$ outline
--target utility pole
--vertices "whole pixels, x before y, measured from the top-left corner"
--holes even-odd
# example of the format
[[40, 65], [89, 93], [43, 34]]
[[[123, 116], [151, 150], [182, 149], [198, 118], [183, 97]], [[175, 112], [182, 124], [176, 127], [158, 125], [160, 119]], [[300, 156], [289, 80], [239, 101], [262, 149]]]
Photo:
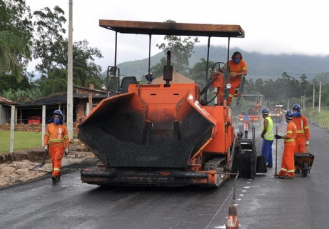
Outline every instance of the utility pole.
[[72, 17], [73, 19], [72, 12], [72, 7], [73, 3], [71, 2], [74, 0], [69, 0], [69, 20], [68, 41], [68, 69], [67, 90], [67, 127], [68, 131], [69, 139], [73, 140], [73, 48], [72, 39], [73, 41]]
[[320, 80], [319, 93], [319, 104], [318, 111], [320, 114], [321, 108], [321, 82]]

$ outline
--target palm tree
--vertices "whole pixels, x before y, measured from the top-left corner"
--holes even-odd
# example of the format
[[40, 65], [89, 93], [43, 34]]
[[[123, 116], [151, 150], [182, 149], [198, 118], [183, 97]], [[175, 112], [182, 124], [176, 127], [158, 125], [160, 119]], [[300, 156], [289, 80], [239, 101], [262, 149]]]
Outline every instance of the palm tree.
[[24, 48], [24, 41], [19, 37], [14, 34], [12, 34], [8, 31], [0, 31], [0, 72], [11, 73], [16, 79], [20, 83], [24, 76], [22, 73], [23, 73], [23, 67], [18, 61], [14, 52], [12, 51], [14, 50], [18, 52], [23, 52]]
[[25, 38], [24, 34], [20, 32], [11, 24], [11, 19], [12, 11], [8, 10], [4, 2], [2, 0], [0, 3], [0, 73], [12, 74], [16, 79], [19, 83], [24, 78], [23, 71], [23, 66], [18, 60], [20, 55], [29, 56], [29, 40]]

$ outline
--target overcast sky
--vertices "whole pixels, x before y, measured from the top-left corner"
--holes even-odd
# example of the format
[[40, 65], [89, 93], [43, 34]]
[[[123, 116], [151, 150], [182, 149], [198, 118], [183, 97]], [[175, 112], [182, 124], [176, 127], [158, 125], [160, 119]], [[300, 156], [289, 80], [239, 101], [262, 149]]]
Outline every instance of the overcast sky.
[[[99, 19], [142, 21], [161, 22], [170, 19], [182, 23], [227, 24], [239, 24], [244, 30], [246, 35], [244, 39], [239, 38], [231, 39], [231, 48], [237, 47], [243, 50], [268, 54], [301, 54], [325, 56], [329, 54], [329, 29], [328, 0], [224, 0], [161, 0], [73, 0], [73, 41], [87, 40], [90, 47], [96, 47], [101, 50], [104, 58], [96, 61], [105, 70], [107, 66], [114, 64], [114, 44], [115, 32], [99, 27]], [[118, 55], [117, 64], [128, 61], [147, 58], [149, 37], [145, 35], [132, 35], [118, 34]], [[26, 4], [31, 7], [32, 12], [47, 7], [52, 9], [56, 4], [64, 10], [67, 21], [66, 26], [68, 30], [69, 8], [69, 0], [26, 0]], [[152, 36], [152, 47], [151, 54], [153, 55], [161, 51], [154, 45], [163, 41], [163, 36]], [[227, 46], [227, 39], [223, 38], [210, 39], [212, 45]], [[207, 38], [203, 38], [199, 44], [207, 44]], [[29, 66], [28, 71], [34, 70], [34, 62]]]

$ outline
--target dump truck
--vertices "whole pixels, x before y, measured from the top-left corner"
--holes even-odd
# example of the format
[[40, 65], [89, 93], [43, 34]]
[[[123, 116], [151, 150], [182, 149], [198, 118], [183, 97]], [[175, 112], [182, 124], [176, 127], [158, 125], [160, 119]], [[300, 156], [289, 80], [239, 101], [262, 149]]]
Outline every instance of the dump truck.
[[239, 122], [239, 128], [240, 130], [244, 129], [244, 117], [247, 113], [249, 117], [249, 125], [248, 129], [250, 129], [255, 126], [261, 127], [263, 119], [262, 117], [262, 113], [261, 112], [264, 105], [264, 101], [265, 99], [264, 95], [258, 94], [243, 94], [241, 97], [240, 109], [240, 113], [238, 118]]
[[[259, 163], [254, 139], [243, 139], [241, 133], [236, 133], [233, 126], [232, 108], [228, 101], [230, 84], [229, 79], [229, 69], [223, 70], [228, 60], [229, 52], [228, 48], [226, 62], [216, 62], [210, 71], [206, 70], [204, 74], [206, 85], [201, 89], [197, 83], [171, 83], [174, 69], [171, 63], [171, 51], [166, 52], [167, 63], [163, 68], [163, 84], [141, 84], [132, 76], [122, 78], [120, 86], [113, 95], [101, 101], [79, 125], [78, 138], [97, 156], [100, 161], [96, 167], [81, 169], [81, 181], [85, 183], [106, 186], [182, 186], [197, 185], [211, 187], [218, 187], [227, 179], [236, 174], [250, 178], [254, 178], [257, 172], [264, 172], [265, 164]], [[210, 44], [210, 37], [236, 38], [244, 38], [244, 30], [238, 25], [229, 25], [153, 22], [106, 20], [100, 20], [99, 25], [116, 33], [129, 34], [141, 34], [148, 35], [151, 48], [151, 35], [204, 36], [208, 37]], [[117, 67], [115, 63], [113, 67], [115, 73]], [[207, 67], [210, 61], [207, 57]], [[218, 93], [222, 88], [224, 93]], [[114, 47], [117, 49], [117, 40]], [[224, 103], [214, 102], [220, 100]], [[148, 68], [150, 71], [150, 60]]]
[[279, 105], [274, 105], [270, 110], [269, 116], [272, 118], [273, 122], [280, 123], [282, 122], [284, 113], [284, 105], [278, 104]]

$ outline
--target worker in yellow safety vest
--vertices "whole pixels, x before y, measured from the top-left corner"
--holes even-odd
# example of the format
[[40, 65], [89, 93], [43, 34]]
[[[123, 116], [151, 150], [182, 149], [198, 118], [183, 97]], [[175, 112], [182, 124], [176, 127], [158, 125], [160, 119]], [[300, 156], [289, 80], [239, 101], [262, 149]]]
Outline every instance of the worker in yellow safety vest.
[[269, 110], [266, 108], [265, 107], [262, 111], [263, 118], [264, 120], [262, 126], [261, 137], [263, 138], [262, 151], [261, 149], [262, 155], [265, 159], [265, 162], [268, 168], [272, 168], [273, 166], [272, 150], [272, 146], [274, 138], [273, 127], [273, 122], [271, 118], [270, 116], [269, 118]]

